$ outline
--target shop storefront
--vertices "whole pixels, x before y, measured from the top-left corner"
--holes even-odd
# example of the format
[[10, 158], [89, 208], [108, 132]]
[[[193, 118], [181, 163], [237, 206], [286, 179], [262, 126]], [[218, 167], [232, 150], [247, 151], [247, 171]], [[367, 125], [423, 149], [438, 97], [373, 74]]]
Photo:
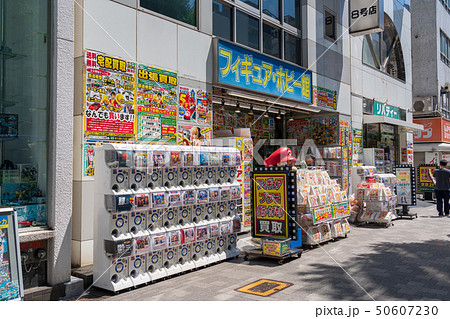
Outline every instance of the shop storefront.
[[373, 100], [364, 99], [363, 133], [363, 164], [370, 166], [376, 166], [378, 173], [393, 173], [396, 165], [401, 164], [413, 164], [412, 149], [412, 141], [411, 132], [417, 130], [421, 130], [421, 126], [417, 124], [406, 122], [406, 110], [390, 105]]

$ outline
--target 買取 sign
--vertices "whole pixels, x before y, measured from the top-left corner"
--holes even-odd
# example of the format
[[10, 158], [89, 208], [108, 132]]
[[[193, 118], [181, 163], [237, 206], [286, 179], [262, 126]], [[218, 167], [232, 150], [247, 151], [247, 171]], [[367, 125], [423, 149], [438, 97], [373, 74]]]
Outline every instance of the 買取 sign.
[[354, 36], [364, 35], [372, 33], [381, 32], [384, 30], [384, 0], [350, 0], [349, 9], [349, 16], [350, 34]]
[[396, 107], [386, 104], [375, 101], [374, 102], [374, 115], [382, 116], [391, 118], [395, 119], [399, 119], [399, 109]]
[[311, 71], [285, 63], [252, 51], [247, 50], [233, 44], [218, 40], [217, 51], [216, 82], [259, 92], [266, 93], [311, 104], [312, 102], [312, 75]]

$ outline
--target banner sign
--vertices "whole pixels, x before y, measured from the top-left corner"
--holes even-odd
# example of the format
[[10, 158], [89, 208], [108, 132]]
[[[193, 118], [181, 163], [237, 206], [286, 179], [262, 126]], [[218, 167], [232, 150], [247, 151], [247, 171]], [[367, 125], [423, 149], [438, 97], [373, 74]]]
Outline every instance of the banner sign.
[[432, 176], [434, 172], [438, 167], [439, 166], [433, 165], [419, 165], [418, 170], [418, 181], [419, 191], [423, 192], [427, 192], [434, 191], [434, 184], [432, 180], [429, 176], [429, 170]]
[[313, 103], [314, 105], [332, 109], [336, 110], [337, 106], [336, 91], [334, 91], [324, 88], [317, 86], [313, 86]]
[[381, 32], [384, 30], [384, 0], [350, 0], [349, 7], [349, 20], [350, 29], [349, 33], [353, 36], [365, 35], [367, 34]]
[[265, 56], [259, 53], [244, 49], [240, 47], [230, 43], [218, 40], [217, 62], [217, 82], [263, 93], [273, 94], [277, 97], [281, 95], [286, 98], [312, 104], [312, 75], [311, 71]]
[[265, 173], [253, 173], [253, 206], [254, 204], [253, 220], [255, 227], [254, 231], [256, 236], [274, 236], [282, 238], [288, 238], [288, 217], [286, 213], [288, 209], [287, 202], [287, 178], [286, 174]]
[[134, 111], [135, 78], [136, 68], [136, 63], [127, 60], [114, 57], [91, 51], [85, 51], [85, 91], [84, 123], [85, 135], [90, 136], [102, 136], [108, 139], [115, 139], [115, 137], [127, 139], [133, 139], [135, 134], [134, 127], [135, 116]]
[[374, 102], [374, 115], [382, 116], [395, 119], [399, 119], [399, 109], [396, 107], [386, 104], [375, 101]]
[[170, 71], [156, 68], [139, 63], [138, 68], [137, 95], [137, 132], [136, 141], [143, 141], [169, 143], [176, 143], [177, 113], [177, 107], [178, 103], [177, 96], [177, 88], [178, 82], [177, 73]]

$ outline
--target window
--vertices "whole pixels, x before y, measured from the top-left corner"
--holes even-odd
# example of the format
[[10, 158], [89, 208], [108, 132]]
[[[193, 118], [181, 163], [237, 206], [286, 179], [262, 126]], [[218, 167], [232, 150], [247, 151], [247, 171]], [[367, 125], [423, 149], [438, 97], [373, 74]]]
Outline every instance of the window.
[[450, 0], [440, 0], [440, 1], [446, 10], [450, 13]]
[[297, 37], [286, 32], [284, 34], [284, 46], [285, 44], [284, 50], [285, 60], [301, 65], [301, 39]]
[[263, 13], [264, 13], [273, 18], [279, 20], [280, 16], [279, 15], [279, 0], [263, 0]]
[[402, 109], [399, 109], [399, 119], [405, 121], [406, 121], [406, 110]]
[[259, 20], [244, 13], [240, 11], [237, 11], [236, 16], [236, 42], [257, 50], [259, 50]]
[[384, 32], [364, 36], [363, 51], [363, 63], [367, 64], [400, 80], [404, 81], [406, 80], [404, 60], [399, 36], [391, 19], [385, 14], [384, 21], [385, 19]]
[[213, 34], [219, 37], [232, 41], [232, 8], [221, 3], [217, 1], [213, 1]]
[[300, 23], [300, 0], [284, 0], [284, 22], [289, 25], [299, 29], [301, 28]]
[[441, 43], [440, 47], [441, 57], [441, 61], [450, 67], [450, 40], [441, 30], [440, 35]]
[[258, 9], [259, 9], [259, 0], [240, 0], [243, 2]]
[[3, 40], [0, 69], [2, 88], [0, 92], [0, 131], [1, 163], [0, 172], [1, 204], [8, 207], [13, 207], [17, 212], [20, 227], [45, 225], [47, 221], [47, 208], [46, 204], [47, 186], [47, 162], [49, 107], [49, 51], [50, 47], [49, 24], [49, 1], [23, 0], [19, 1], [4, 1], [0, 9], [0, 15], [4, 19], [0, 28], [1, 35]]
[[301, 0], [237, 0], [233, 1], [217, 0], [212, 0], [213, 10], [213, 34], [219, 37], [248, 47], [269, 55], [300, 65], [302, 60], [301, 55]]
[[196, 14], [197, 0], [140, 0], [140, 6], [142, 7], [180, 21], [195, 26], [197, 25], [196, 18]]
[[335, 15], [329, 11], [327, 10], [325, 10], [325, 20], [324, 18], [325, 26], [324, 25], [325, 33], [325, 37], [330, 39], [334, 41], [336, 40], [336, 30]]
[[263, 52], [278, 58], [281, 58], [281, 42], [280, 35], [281, 33], [279, 29], [271, 26], [267, 24], [263, 24]]

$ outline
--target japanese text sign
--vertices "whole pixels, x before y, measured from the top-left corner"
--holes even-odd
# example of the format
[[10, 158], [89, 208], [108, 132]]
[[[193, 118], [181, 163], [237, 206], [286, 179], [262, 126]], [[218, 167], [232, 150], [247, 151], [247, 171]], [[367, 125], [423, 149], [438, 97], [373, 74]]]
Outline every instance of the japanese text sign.
[[84, 113], [85, 123], [85, 134], [93, 136], [107, 136], [113, 138], [117, 137], [126, 138], [134, 138], [134, 125], [135, 119], [134, 108], [135, 80], [136, 66], [135, 62], [128, 61], [99, 53], [90, 51], [85, 51], [85, 109]]
[[256, 236], [273, 236], [282, 238], [286, 238], [290, 235], [288, 233], [287, 198], [287, 179], [285, 174], [263, 173], [255, 173], [253, 176], [253, 201], [254, 209], [253, 216], [255, 228], [254, 232]]
[[351, 0], [349, 4], [349, 16], [350, 34], [355, 36], [379, 32], [382, 32], [384, 28], [384, 0]]
[[414, 139], [414, 142], [439, 142], [443, 141], [442, 136], [442, 132], [441, 128], [442, 118], [425, 118], [423, 119], [414, 119], [413, 121], [414, 123], [423, 125], [424, 129], [421, 131], [415, 131], [413, 135]]
[[283, 97], [296, 100], [307, 103], [312, 103], [312, 72], [252, 51], [247, 50], [235, 45], [218, 40], [218, 57], [217, 82], [278, 96], [283, 95]]
[[399, 119], [399, 109], [396, 107], [386, 104], [375, 101], [374, 104], [374, 115], [382, 116], [391, 118], [395, 119]]
[[432, 180], [429, 175], [431, 174], [431, 177], [437, 168], [437, 166], [431, 165], [421, 165], [418, 167], [419, 175], [419, 191], [425, 192], [434, 190], [434, 184]]

